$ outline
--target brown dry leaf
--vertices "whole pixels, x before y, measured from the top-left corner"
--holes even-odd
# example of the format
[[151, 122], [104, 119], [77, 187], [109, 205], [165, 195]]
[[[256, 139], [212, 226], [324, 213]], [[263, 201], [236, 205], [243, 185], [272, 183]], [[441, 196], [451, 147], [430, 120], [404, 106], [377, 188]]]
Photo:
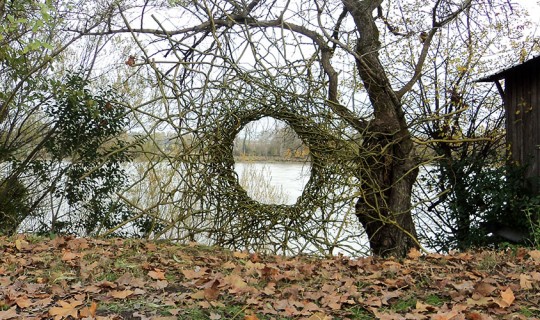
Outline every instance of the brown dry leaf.
[[259, 320], [259, 318], [255, 315], [246, 315], [245, 317], [244, 315], [244, 320]]
[[388, 300], [390, 300], [390, 299], [399, 297], [403, 294], [399, 291], [393, 291], [389, 292], [382, 292], [383, 295], [381, 299], [383, 305], [388, 305]]
[[[219, 297], [220, 291], [217, 287], [217, 285], [214, 285], [210, 287], [204, 289], [204, 297], [208, 300], [215, 300]], [[216, 283], [220, 283], [218, 282], [216, 281]]]
[[211, 312], [209, 316], [209, 319], [212, 320], [217, 320], [222, 319], [222, 316], [219, 314], [213, 313]]
[[530, 276], [525, 274], [520, 274], [520, 286], [522, 290], [529, 290], [533, 289], [533, 284], [532, 280]]
[[435, 309], [434, 307], [428, 304], [425, 304], [417, 300], [415, 308], [415, 312], [423, 312], [434, 311]]
[[540, 250], [533, 250], [529, 251], [529, 256], [535, 261], [540, 261]]
[[269, 282], [266, 286], [262, 292], [270, 296], [275, 294], [276, 290], [276, 283], [272, 282]]
[[55, 320], [66, 318], [70, 316], [76, 319], [78, 318], [78, 312], [77, 307], [81, 305], [84, 302], [80, 301], [75, 301], [71, 302], [63, 301], [58, 301], [58, 304], [62, 306], [60, 307], [53, 307], [48, 311], [49, 315], [54, 317]]
[[230, 261], [225, 262], [222, 266], [225, 269], [232, 269], [236, 268], [236, 264]]
[[127, 65], [131, 67], [133, 67], [135, 64], [135, 58], [136, 60], [135, 56], [131, 55], [130, 55], [125, 63]]
[[79, 257], [79, 255], [72, 252], [68, 250], [67, 250], [65, 251], [64, 251], [61, 259], [63, 260], [61, 261], [70, 261], [75, 259]]
[[495, 300], [491, 297], [481, 297], [478, 299], [472, 299], [470, 298], [466, 300], [467, 305], [472, 306], [486, 306], [492, 304], [494, 301]]
[[75, 238], [68, 241], [66, 246], [72, 250], [81, 250], [88, 249], [89, 247], [88, 240], [84, 238]]
[[511, 288], [507, 288], [505, 291], [501, 292], [501, 299], [498, 303], [500, 307], [505, 308], [511, 305], [515, 299], [515, 297], [513, 291], [512, 292]]
[[453, 320], [464, 319], [464, 316], [458, 317], [460, 314], [461, 316], [463, 311], [467, 310], [468, 307], [466, 305], [456, 304], [456, 306], [455, 304], [449, 312], [447, 307], [440, 308], [442, 309], [437, 314], [432, 316], [431, 319], [444, 320]]
[[15, 302], [19, 308], [24, 309], [22, 308], [26, 308], [32, 305], [32, 301], [26, 297], [20, 297], [16, 299]]
[[493, 291], [496, 290], [496, 287], [486, 282], [483, 281], [478, 283], [475, 286], [475, 292], [484, 297], [490, 296]]
[[114, 298], [120, 299], [124, 299], [133, 294], [135, 292], [131, 290], [126, 290], [120, 291], [114, 290], [110, 292], [109, 295], [110, 296]]
[[0, 277], [0, 286], [7, 287], [10, 283], [11, 285], [11, 281], [10, 277]]
[[257, 252], [255, 252], [250, 255], [250, 261], [254, 263], [256, 263], [262, 260], [261, 259], [261, 258]]
[[483, 320], [485, 319], [480, 313], [476, 312], [471, 312], [466, 314], [466, 319], [469, 320]]
[[460, 283], [451, 283], [451, 284], [454, 288], [460, 292], [468, 291], [472, 291], [474, 289], [474, 285], [472, 281], [464, 281]]
[[[155, 282], [150, 284], [150, 287], [160, 290], [166, 288], [168, 285], [169, 284], [167, 280], [159, 280]], [[138, 290], [140, 290], [139, 288]]]
[[80, 311], [80, 317], [83, 318], [95, 318], [95, 316], [97, 309], [97, 303], [93, 301], [89, 307], [82, 308]]
[[155, 269], [153, 270], [148, 272], [148, 276], [153, 279], [156, 280], [165, 280], [166, 278], [164, 273], [165, 272], [159, 269]]
[[197, 300], [201, 300], [205, 299], [205, 291], [203, 290], [201, 290], [194, 293], [190, 294], [190, 297], [193, 299]]
[[247, 287], [247, 284], [240, 275], [231, 274], [223, 278], [223, 283], [226, 284], [230, 285], [233, 289], [228, 291], [232, 293], [238, 292]]
[[146, 243], [145, 246], [146, 250], [149, 251], [153, 252], [157, 250], [157, 248], [156, 244], [152, 243]]
[[13, 307], [9, 309], [4, 311], [0, 311], [0, 319], [12, 319], [19, 318], [19, 316], [17, 313], [16, 308], [18, 307], [14, 306]]
[[332, 309], [333, 310], [337, 310], [341, 309], [341, 298], [338, 296], [330, 294], [328, 294], [323, 297], [321, 301], [322, 306], [326, 306]]
[[414, 248], [411, 248], [411, 249], [407, 255], [410, 259], [415, 260], [419, 258], [422, 254], [421, 253], [418, 249]]
[[198, 268], [195, 270], [183, 270], [181, 271], [185, 277], [189, 280], [196, 279], [198, 279], [205, 275], [205, 274], [208, 269], [206, 268]]
[[372, 307], [382, 307], [382, 301], [379, 297], [371, 296], [367, 298], [368, 299], [364, 301], [365, 304]]
[[264, 263], [254, 262], [248, 260], [245, 265], [245, 268], [248, 269], [256, 269], [260, 270], [265, 268], [267, 266]]
[[233, 256], [236, 258], [240, 259], [244, 259], [248, 257], [249, 255], [248, 253], [244, 252], [233, 252]]
[[318, 312], [312, 315], [308, 318], [305, 320], [329, 320], [334, 319], [330, 316], [329, 316], [322, 312]]
[[114, 283], [109, 281], [104, 280], [97, 284], [100, 287], [104, 288], [108, 288], [113, 289], [117, 287], [117, 284]]
[[18, 250], [21, 251], [22, 251], [30, 249], [30, 245], [29, 244], [26, 240], [22, 239], [16, 239], [15, 241], [15, 245]]

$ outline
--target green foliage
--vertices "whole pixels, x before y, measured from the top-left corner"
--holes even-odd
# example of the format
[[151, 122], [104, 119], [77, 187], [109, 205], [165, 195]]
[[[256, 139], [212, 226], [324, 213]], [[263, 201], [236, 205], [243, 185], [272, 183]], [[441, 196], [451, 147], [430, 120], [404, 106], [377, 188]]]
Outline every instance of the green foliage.
[[82, 228], [86, 234], [96, 233], [100, 228], [112, 228], [132, 214], [114, 199], [114, 195], [123, 185], [127, 176], [121, 165], [129, 160], [127, 143], [117, 138], [124, 131], [127, 124], [126, 109], [115, 92], [111, 89], [101, 90], [96, 93], [91, 92], [88, 81], [78, 74], [66, 78], [64, 82], [54, 84], [54, 99], [46, 104], [46, 113], [52, 120], [51, 136], [45, 143], [45, 147], [53, 162], [60, 163], [63, 177], [62, 186], [56, 189], [55, 194], [57, 198], [65, 198], [68, 204], [81, 219], [73, 219], [72, 223], [61, 225], [60, 230], [51, 230], [55, 232], [74, 232]]
[[0, 235], [11, 235], [15, 233], [17, 228], [24, 218], [28, 215], [29, 211], [28, 191], [26, 187], [19, 179], [13, 178], [7, 178], [0, 182]]
[[532, 225], [534, 221], [538, 221], [538, 214], [540, 206], [540, 196], [534, 193], [536, 181], [532, 179], [527, 180], [524, 175], [526, 167], [508, 165], [495, 168], [484, 168], [473, 175], [463, 176], [462, 192], [467, 193], [458, 202], [456, 197], [450, 203], [456, 220], [462, 218], [465, 213], [470, 224], [466, 235], [460, 239], [455, 239], [461, 241], [461, 247], [473, 247], [491, 245], [499, 245], [510, 240], [496, 234], [505, 228], [518, 235], [529, 237], [533, 230]]
[[13, 72], [15, 74], [28, 71], [32, 64], [29, 60], [32, 53], [39, 55], [43, 55], [43, 49], [53, 50], [53, 49], [47, 29], [54, 25], [53, 12], [51, 1], [40, 2], [33, 0], [23, 0], [21, 1], [6, 1], [4, 11], [4, 17], [0, 17], [1, 22], [0, 25], [0, 65], [3, 65], [3, 71]]

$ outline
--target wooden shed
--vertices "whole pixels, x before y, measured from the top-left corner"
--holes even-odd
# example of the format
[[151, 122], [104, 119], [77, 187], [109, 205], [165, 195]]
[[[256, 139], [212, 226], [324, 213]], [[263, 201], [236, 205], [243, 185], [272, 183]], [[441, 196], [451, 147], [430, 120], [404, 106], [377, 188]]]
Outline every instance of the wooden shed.
[[[508, 146], [511, 153], [511, 159], [522, 165], [528, 165], [525, 178], [540, 177], [540, 55], [518, 65], [516, 65], [484, 78], [477, 80], [477, 82], [494, 82], [496, 85], [503, 99], [506, 113], [506, 137]], [[504, 90], [500, 81], [504, 79]]]

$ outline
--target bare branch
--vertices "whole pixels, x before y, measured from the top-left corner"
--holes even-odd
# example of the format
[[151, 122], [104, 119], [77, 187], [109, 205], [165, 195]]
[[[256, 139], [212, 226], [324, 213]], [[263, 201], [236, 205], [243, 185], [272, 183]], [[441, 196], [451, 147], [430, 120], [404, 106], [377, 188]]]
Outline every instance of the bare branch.
[[401, 89], [396, 92], [396, 96], [400, 99], [411, 89], [421, 76], [422, 69], [426, 59], [433, 37], [439, 28], [454, 20], [458, 15], [468, 8], [471, 4], [471, 0], [466, 0], [466, 2], [456, 10], [452, 12], [438, 22], [436, 13], [437, 9], [441, 2], [441, 0], [439, 0], [435, 5], [432, 10], [432, 27], [424, 38], [423, 40], [423, 44], [421, 53], [415, 65], [414, 72], [411, 78]]

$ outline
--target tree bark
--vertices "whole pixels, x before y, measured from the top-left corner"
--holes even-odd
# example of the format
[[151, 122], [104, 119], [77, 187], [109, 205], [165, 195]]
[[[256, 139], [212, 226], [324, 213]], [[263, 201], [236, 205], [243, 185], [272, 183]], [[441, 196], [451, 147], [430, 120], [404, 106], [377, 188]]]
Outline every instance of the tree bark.
[[366, 152], [365, 169], [361, 168], [359, 174], [361, 185], [361, 197], [356, 204], [356, 215], [366, 231], [373, 254], [384, 256], [405, 256], [411, 248], [418, 247], [416, 232], [411, 213], [411, 192], [418, 172], [413, 153], [414, 146], [406, 122], [401, 102], [392, 87], [379, 58], [379, 33], [372, 14], [383, 0], [342, 0], [346, 8], [352, 16], [359, 34], [355, 50], [357, 55], [356, 64], [358, 73], [364, 84], [374, 110], [374, 117], [365, 131], [364, 144]]

